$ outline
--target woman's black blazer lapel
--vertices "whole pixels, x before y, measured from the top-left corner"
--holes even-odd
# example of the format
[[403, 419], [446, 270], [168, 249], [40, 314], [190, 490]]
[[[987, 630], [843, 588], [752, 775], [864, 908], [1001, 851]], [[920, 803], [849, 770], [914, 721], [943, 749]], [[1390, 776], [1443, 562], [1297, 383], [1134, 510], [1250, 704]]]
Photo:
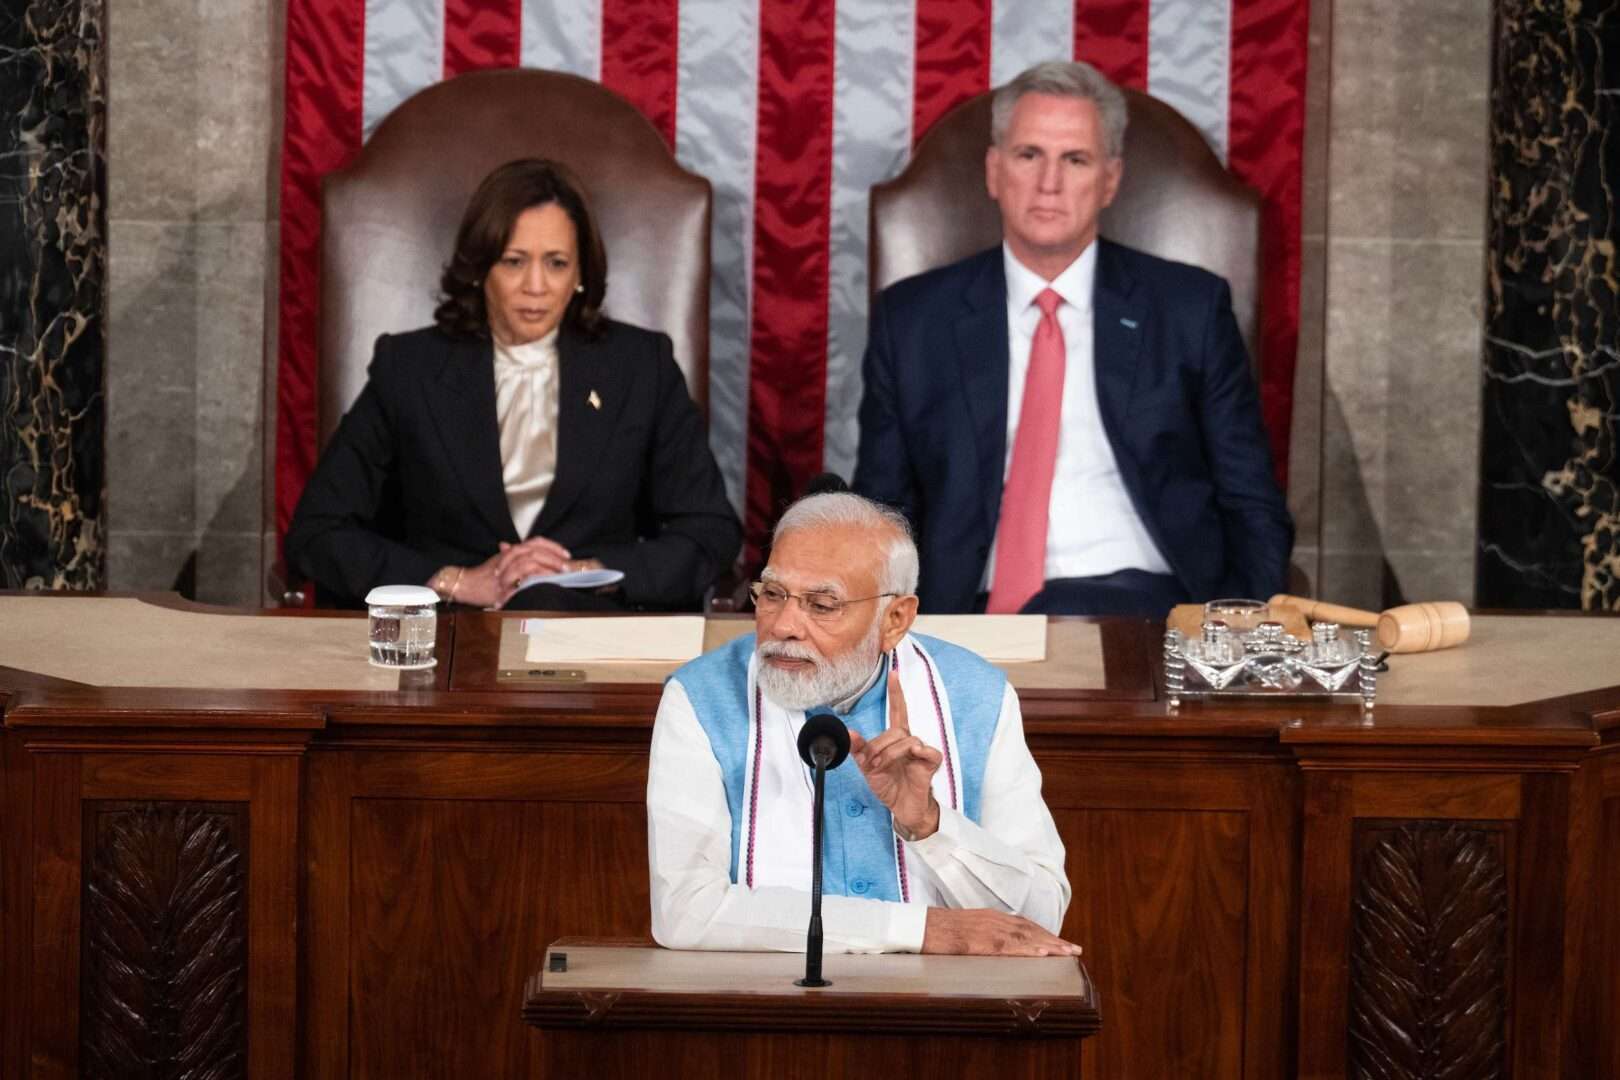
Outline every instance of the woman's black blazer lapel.
[[453, 341], [444, 352], [443, 363], [436, 377], [425, 388], [427, 409], [433, 417], [447, 455], [461, 478], [463, 487], [478, 512], [497, 537], [513, 544], [519, 540], [506, 498], [502, 473], [493, 366], [493, 347], [490, 342]]
[[530, 531], [531, 536], [549, 535], [591, 484], [610, 455], [611, 438], [628, 399], [630, 387], [629, 368], [632, 358], [616, 355], [604, 339], [593, 341], [565, 327], [559, 337], [559, 378], [557, 466], [554, 482], [542, 509]]

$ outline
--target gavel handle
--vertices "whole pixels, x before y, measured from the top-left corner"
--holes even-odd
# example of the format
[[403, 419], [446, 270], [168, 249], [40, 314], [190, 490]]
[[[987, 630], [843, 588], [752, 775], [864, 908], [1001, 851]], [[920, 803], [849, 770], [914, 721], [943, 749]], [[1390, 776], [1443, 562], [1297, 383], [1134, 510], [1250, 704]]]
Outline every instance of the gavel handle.
[[1306, 618], [1313, 621], [1332, 621], [1344, 626], [1367, 628], [1377, 627], [1380, 617], [1379, 613], [1278, 593], [1270, 599], [1269, 605], [1275, 607], [1286, 607], [1298, 611]]

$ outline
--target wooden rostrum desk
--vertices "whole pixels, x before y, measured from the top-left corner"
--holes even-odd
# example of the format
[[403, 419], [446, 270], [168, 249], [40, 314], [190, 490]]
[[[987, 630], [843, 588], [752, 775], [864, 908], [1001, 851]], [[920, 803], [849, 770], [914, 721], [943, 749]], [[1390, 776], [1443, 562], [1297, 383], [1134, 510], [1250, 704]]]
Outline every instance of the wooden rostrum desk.
[[806, 969], [800, 953], [676, 952], [644, 943], [565, 938], [553, 943], [524, 991], [523, 1019], [541, 1030], [548, 1075], [616, 1080], [674, 1077], [758, 1076], [779, 1080], [824, 1080], [829, 1077], [918, 1077], [930, 1080], [980, 1080], [987, 1077], [1070, 1080], [1079, 1075], [1082, 1040], [1098, 1030], [1096, 995], [1080, 959], [1073, 957], [886, 955], [828, 955], [823, 971], [829, 985], [815, 990], [795, 985]]
[[[394, 690], [365, 664], [362, 618], [253, 615], [128, 600], [0, 596], [0, 686], [5, 712], [0, 781], [0, 1077], [132, 1076], [135, 1059], [159, 1061], [151, 1076], [182, 1075], [176, 1063], [244, 1066], [249, 1077], [539, 1076], [546, 1036], [521, 1022], [524, 983], [558, 937], [646, 938], [649, 925], [643, 785], [659, 675], [555, 685], [497, 683], [502, 619], [472, 612], [442, 619], [439, 668]], [[1354, 705], [1189, 704], [1169, 715], [1154, 670], [1162, 627], [1144, 620], [1057, 620], [1049, 629], [1072, 655], [1067, 676], [1012, 668], [1075, 890], [1063, 934], [1084, 945], [1104, 1024], [1080, 1051], [1087, 1078], [1412, 1076], [1620, 1078], [1620, 620], [1548, 616], [1476, 620], [1474, 642], [1452, 653], [1394, 659], [1371, 724]]]

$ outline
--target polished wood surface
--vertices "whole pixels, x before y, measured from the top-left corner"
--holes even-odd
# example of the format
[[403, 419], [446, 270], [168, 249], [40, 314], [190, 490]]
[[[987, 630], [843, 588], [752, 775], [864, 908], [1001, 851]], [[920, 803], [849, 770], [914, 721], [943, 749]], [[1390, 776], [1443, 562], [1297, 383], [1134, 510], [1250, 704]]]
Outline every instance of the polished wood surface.
[[[830, 985], [813, 989], [798, 986], [794, 980], [805, 973], [803, 956], [789, 953], [680, 952], [645, 942], [569, 937], [552, 942], [525, 988], [524, 1020], [541, 1028], [592, 1026], [610, 1030], [700, 1026], [707, 1030], [938, 1035], [953, 1034], [1045, 1038], [1092, 1035], [1099, 1027], [1095, 988], [1079, 958], [829, 954], [822, 970]], [[555, 958], [563, 958], [562, 970], [551, 969]]]
[[[804, 971], [802, 958], [788, 953], [677, 953], [642, 944], [567, 938], [554, 942], [525, 990], [524, 1021], [546, 1031], [548, 1075], [603, 1075], [633, 1077], [652, 1075], [707, 1077], [733, 1072], [739, 1046], [761, 1056], [738, 1075], [817, 1078], [858, 1074], [976, 1078], [992, 1067], [996, 1076], [1073, 1078], [1079, 1074], [1080, 1040], [1099, 1029], [1095, 991], [1081, 963], [1074, 959], [908, 956], [828, 956], [824, 972], [833, 985], [819, 990], [800, 989], [792, 980]], [[553, 972], [550, 961], [558, 953], [567, 959], [566, 972]]]
[[[563, 1044], [520, 1023], [524, 985], [549, 942], [566, 935], [647, 937], [645, 787], [647, 746], [659, 685], [624, 683], [513, 691], [493, 683], [498, 620], [460, 612], [440, 625], [441, 666], [397, 691], [185, 690], [88, 686], [18, 671], [0, 671], [5, 723], [0, 752], [0, 1076], [78, 1076], [95, 1023], [82, 985], [107, 927], [106, 907], [87, 893], [97, 868], [91, 821], [138, 805], [149, 807], [120, 825], [156, 853], [181, 808], [245, 814], [246, 955], [219, 952], [222, 986], [243, 992], [239, 1050], [251, 1076], [561, 1075]], [[1620, 1077], [1620, 874], [1620, 684], [1512, 704], [1380, 706], [1370, 719], [1354, 706], [1291, 701], [1164, 705], [1154, 662], [1163, 626], [1124, 619], [1102, 623], [1108, 688], [1098, 691], [1034, 690], [1024, 696], [1025, 728], [1066, 847], [1074, 896], [1063, 932], [1084, 946], [1106, 1023], [1080, 1050], [1087, 1077], [1351, 1077], [1393, 1031], [1376, 1025], [1374, 1004], [1423, 1020], [1468, 989], [1446, 980], [1412, 990], [1389, 971], [1377, 884], [1404, 876], [1426, 903], [1391, 909], [1424, 934], [1443, 971], [1471, 941], [1426, 911], [1447, 896], [1465, 897], [1489, 936], [1491, 905], [1501, 912], [1499, 945], [1473, 998], [1491, 1075], [1558, 1078]], [[836, 1038], [804, 1035], [801, 1050], [865, 1064], [881, 1052]], [[782, 1064], [787, 1043], [764, 1041], [727, 1060]], [[606, 1053], [623, 1064], [637, 1059], [639, 1034]], [[1448, 883], [1443, 869], [1458, 857], [1481, 870]], [[694, 1050], [693, 1067], [720, 1063]]]
[[938, 1080], [993, 1078], [997, 1080], [1089, 1080], [1092, 1074], [1080, 1061], [1085, 1054], [1068, 1039], [1037, 1040], [1022, 1044], [1012, 1054], [1004, 1041], [979, 1035], [929, 1036], [828, 1033], [683, 1033], [660, 1029], [617, 1031], [608, 1036], [593, 1030], [556, 1029], [536, 1034], [540, 1048], [536, 1074], [551, 1077], [587, 1077], [593, 1080], [646, 1080], [650, 1077], [690, 1080], [733, 1077], [768, 1078], [772, 1080], [824, 1080], [847, 1077], [916, 1077]]

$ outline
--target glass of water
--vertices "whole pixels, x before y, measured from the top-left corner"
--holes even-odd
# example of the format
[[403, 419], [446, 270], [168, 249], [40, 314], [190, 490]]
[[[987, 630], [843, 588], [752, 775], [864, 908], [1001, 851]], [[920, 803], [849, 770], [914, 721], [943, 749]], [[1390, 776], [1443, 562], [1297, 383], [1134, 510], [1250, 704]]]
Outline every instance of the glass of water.
[[1204, 617], [1206, 621], [1213, 620], [1223, 621], [1232, 632], [1241, 636], [1251, 631], [1270, 618], [1269, 606], [1266, 601], [1241, 598], [1228, 598], [1209, 601], [1204, 606]]
[[366, 597], [369, 614], [369, 661], [374, 666], [403, 670], [432, 668], [436, 663], [435, 650], [438, 596], [432, 589], [412, 584], [375, 587]]

